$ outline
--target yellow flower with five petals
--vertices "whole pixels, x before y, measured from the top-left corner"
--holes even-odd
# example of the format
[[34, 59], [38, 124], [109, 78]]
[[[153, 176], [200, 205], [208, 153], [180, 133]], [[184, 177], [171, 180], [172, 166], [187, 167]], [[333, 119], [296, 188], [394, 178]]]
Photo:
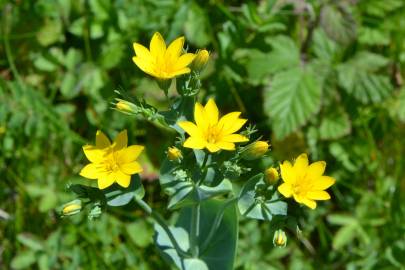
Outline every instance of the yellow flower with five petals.
[[198, 101], [195, 105], [194, 112], [194, 119], [195, 123], [188, 121], [181, 121], [177, 124], [191, 136], [184, 142], [183, 146], [188, 148], [199, 149], [207, 148], [211, 152], [216, 152], [222, 149], [225, 150], [235, 150], [235, 143], [240, 142], [247, 142], [248, 138], [239, 134], [233, 134], [236, 132], [245, 124], [247, 120], [239, 118], [241, 112], [232, 112], [227, 114], [220, 118], [219, 115], [219, 111], [215, 102], [213, 99], [209, 99], [204, 108]]
[[83, 150], [87, 158], [91, 163], [87, 165], [81, 170], [80, 175], [89, 179], [98, 179], [98, 188], [104, 189], [110, 186], [115, 182], [125, 188], [129, 186], [131, 179], [131, 175], [142, 172], [142, 167], [136, 160], [144, 148], [143, 146], [135, 145], [127, 146], [128, 142], [127, 131], [125, 130], [118, 134], [114, 142], [112, 144], [105, 134], [100, 131], [97, 131], [96, 136], [96, 145], [87, 145], [83, 146]]
[[329, 200], [331, 197], [325, 190], [335, 183], [335, 179], [329, 176], [323, 176], [327, 162], [319, 161], [309, 164], [308, 158], [306, 154], [301, 154], [295, 161], [293, 166], [289, 161], [285, 161], [280, 165], [281, 175], [284, 182], [278, 187], [278, 191], [284, 196], [288, 198], [293, 197], [296, 202], [303, 204], [314, 210], [317, 207], [316, 200]]
[[133, 47], [136, 55], [132, 58], [134, 63], [143, 71], [148, 74], [159, 79], [163, 79], [164, 80], [173, 78], [179, 75], [190, 73], [191, 69], [187, 66], [195, 59], [195, 54], [189, 53], [182, 54], [185, 39], [184, 37], [180, 37], [175, 40], [166, 48], [166, 44], [160, 33], [156, 32], [151, 39], [149, 49], [138, 43], [133, 43]]

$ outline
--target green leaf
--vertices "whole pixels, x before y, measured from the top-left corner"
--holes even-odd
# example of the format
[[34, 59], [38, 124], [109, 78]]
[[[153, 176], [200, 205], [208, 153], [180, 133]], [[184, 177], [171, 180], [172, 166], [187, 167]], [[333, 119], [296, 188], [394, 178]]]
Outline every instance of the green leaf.
[[356, 236], [358, 230], [358, 226], [357, 223], [352, 223], [341, 228], [337, 231], [333, 239], [333, 241], [332, 245], [334, 249], [339, 250], [343, 247], [351, 242]]
[[313, 44], [312, 48], [317, 58], [328, 63], [332, 63], [334, 59], [336, 53], [338, 49], [338, 45], [332, 40], [328, 38], [328, 37], [322, 29], [318, 29], [314, 31], [313, 40]]
[[187, 19], [184, 25], [184, 31], [188, 40], [192, 43], [201, 48], [207, 46], [210, 40], [210, 25], [206, 14], [204, 9], [203, 9], [194, 2], [189, 6], [188, 12]]
[[356, 36], [356, 23], [351, 12], [349, 8], [346, 4], [338, 2], [340, 4], [330, 4], [323, 6], [320, 16], [320, 24], [323, 29], [330, 38], [342, 44], [346, 44], [353, 40]]
[[77, 86], [77, 81], [75, 75], [71, 72], [69, 72], [65, 74], [62, 81], [60, 90], [62, 95], [66, 98], [70, 99], [78, 95], [80, 89], [81, 88]]
[[127, 226], [126, 228], [131, 240], [138, 246], [142, 248], [144, 248], [151, 244], [153, 237], [154, 232], [153, 231], [150, 227], [145, 221], [141, 219], [134, 222], [128, 225]]
[[386, 32], [382, 29], [378, 29], [367, 27], [361, 27], [359, 31], [359, 41], [361, 44], [370, 45], [387, 45], [390, 43], [390, 39], [389, 32]]
[[52, 44], [58, 41], [62, 38], [63, 38], [62, 31], [62, 27], [61, 20], [57, 19], [46, 19], [44, 25], [37, 34], [37, 38], [39, 43], [43, 46], [47, 46]]
[[105, 194], [107, 202], [107, 205], [115, 207], [120, 206], [126, 205], [131, 202], [133, 198], [141, 199], [145, 196], [145, 191], [140, 178], [138, 174], [134, 174], [132, 178], [130, 185], [128, 188], [121, 188], [111, 191], [107, 191]]
[[247, 181], [243, 187], [239, 196], [238, 205], [240, 213], [245, 216], [250, 218], [262, 220], [266, 220], [271, 221], [273, 218], [273, 216], [287, 216], [287, 204], [279, 199], [278, 193], [274, 190], [273, 191], [274, 186], [268, 187], [263, 178], [263, 174], [259, 174], [254, 176]]
[[43, 250], [44, 249], [44, 245], [41, 240], [37, 237], [31, 234], [25, 233], [21, 233], [17, 235], [17, 239], [18, 241], [32, 250], [37, 251]]
[[23, 251], [21, 252], [12, 259], [11, 264], [11, 268], [14, 269], [26, 269], [28, 268], [36, 262], [36, 259], [35, 252], [31, 250], [27, 250], [29, 251]]
[[299, 49], [295, 43], [290, 37], [286, 36], [277, 36], [271, 39], [270, 44], [272, 46], [272, 50], [268, 56], [269, 63], [268, 64], [272, 67], [269, 67], [271, 73], [273, 73], [287, 69], [297, 67], [300, 63], [300, 53]]
[[273, 79], [271, 86], [266, 89], [264, 95], [264, 108], [272, 120], [272, 123], [276, 137], [283, 138], [295, 131], [301, 126], [305, 124], [313, 114], [319, 110], [321, 98], [321, 84], [313, 72], [310, 67], [301, 68], [297, 67], [276, 74]]
[[319, 134], [321, 139], [337, 139], [346, 135], [350, 133], [351, 129], [351, 123], [348, 115], [341, 106], [336, 106], [334, 110], [325, 115], [322, 119], [319, 129]]
[[396, 112], [398, 117], [400, 121], [405, 122], [405, 87], [402, 87], [400, 91], [399, 92], [398, 98], [395, 100], [397, 101], [396, 108], [397, 108]]
[[380, 55], [364, 51], [357, 53], [352, 59], [345, 63], [339, 65], [337, 69], [338, 71], [338, 84], [348, 93], [352, 95], [362, 103], [376, 103], [381, 101], [390, 95], [392, 88], [389, 77], [385, 75], [376, 74], [377, 71], [388, 64], [388, 60]]

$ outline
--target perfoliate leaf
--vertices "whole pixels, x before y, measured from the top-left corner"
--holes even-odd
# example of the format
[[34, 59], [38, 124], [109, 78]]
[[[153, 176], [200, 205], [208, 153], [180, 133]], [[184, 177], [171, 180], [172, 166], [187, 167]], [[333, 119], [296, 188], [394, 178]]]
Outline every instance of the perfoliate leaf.
[[245, 216], [253, 219], [266, 220], [272, 221], [273, 216], [283, 216], [287, 215], [287, 203], [280, 201], [277, 192], [273, 190], [273, 186], [269, 187], [264, 181], [263, 174], [259, 174], [249, 179], [243, 187], [239, 196], [238, 205], [240, 213]]
[[270, 117], [271, 121], [276, 137], [282, 138], [297, 130], [301, 126], [319, 109], [321, 98], [321, 84], [313, 72], [310, 67], [295, 67], [279, 73], [275, 75], [270, 86], [265, 90], [264, 97], [264, 110]]

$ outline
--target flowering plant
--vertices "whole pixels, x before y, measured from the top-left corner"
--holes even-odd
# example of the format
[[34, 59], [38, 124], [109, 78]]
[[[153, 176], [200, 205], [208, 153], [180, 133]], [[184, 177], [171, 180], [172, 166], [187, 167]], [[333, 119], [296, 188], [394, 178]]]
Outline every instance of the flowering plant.
[[[285, 161], [278, 167], [277, 163], [263, 172], [254, 172], [250, 165], [252, 160], [261, 159], [269, 151], [269, 143], [258, 139], [253, 124], [241, 117], [241, 112], [232, 112], [221, 115], [215, 100], [211, 98], [203, 105], [197, 101], [201, 86], [200, 73], [204, 68], [209, 58], [209, 53], [205, 50], [200, 50], [196, 54], [184, 52], [184, 37], [178, 38], [167, 47], [163, 38], [159, 33], [155, 33], [152, 38], [149, 49], [134, 42], [135, 55], [133, 61], [144, 72], [156, 78], [160, 87], [165, 93], [170, 105], [167, 111], [159, 111], [149, 104], [134, 97], [117, 98], [116, 109], [128, 115], [140, 115], [151, 121], [155, 121], [178, 132], [178, 139], [167, 151], [167, 158], [162, 162], [159, 179], [160, 185], [169, 196], [167, 209], [180, 212], [174, 225], [169, 224], [143, 200], [145, 193], [139, 174], [142, 170], [142, 165], [136, 161], [144, 147], [139, 145], [128, 145], [128, 136], [125, 130], [118, 134], [113, 143], [101, 131], [97, 131], [95, 145], [87, 145], [82, 148], [90, 163], [81, 170], [80, 175], [89, 179], [97, 179], [97, 187], [81, 185], [71, 185], [70, 189], [77, 194], [77, 199], [66, 204], [61, 213], [66, 216], [78, 213], [86, 207], [90, 207], [89, 218], [98, 217], [107, 207], [120, 207], [134, 202], [155, 220], [155, 243], [164, 259], [182, 269], [232, 269], [237, 247], [239, 214], [248, 218], [267, 221], [274, 232], [273, 245], [281, 247], [287, 244], [285, 229], [297, 230], [296, 213], [287, 211], [291, 207], [297, 207], [287, 198], [292, 198], [299, 204], [313, 209], [317, 207], [316, 200], [327, 200], [331, 198], [325, 190], [336, 182], [332, 177], [324, 176], [326, 164], [323, 160], [309, 164], [307, 154], [302, 154], [292, 163]], [[172, 80], [176, 80], [176, 89], [179, 95], [173, 98], [167, 96]], [[234, 183], [242, 179], [242, 188]]]

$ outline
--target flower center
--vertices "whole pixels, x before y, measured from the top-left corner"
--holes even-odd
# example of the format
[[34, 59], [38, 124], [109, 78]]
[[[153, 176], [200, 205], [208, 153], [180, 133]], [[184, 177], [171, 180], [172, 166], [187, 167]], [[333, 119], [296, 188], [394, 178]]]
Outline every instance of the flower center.
[[108, 172], [116, 172], [120, 168], [114, 153], [112, 153], [106, 158], [105, 163], [105, 170]]
[[205, 135], [206, 139], [206, 140], [208, 143], [212, 143], [214, 144], [218, 141], [219, 141], [220, 130], [215, 126], [209, 126]]

